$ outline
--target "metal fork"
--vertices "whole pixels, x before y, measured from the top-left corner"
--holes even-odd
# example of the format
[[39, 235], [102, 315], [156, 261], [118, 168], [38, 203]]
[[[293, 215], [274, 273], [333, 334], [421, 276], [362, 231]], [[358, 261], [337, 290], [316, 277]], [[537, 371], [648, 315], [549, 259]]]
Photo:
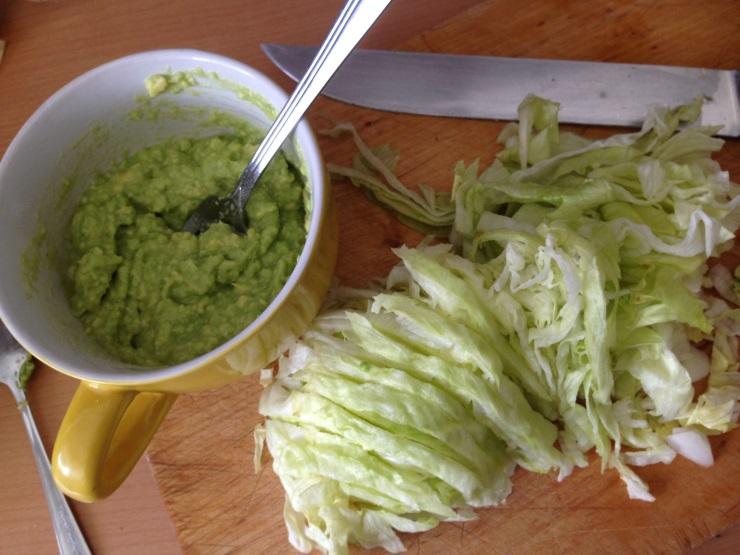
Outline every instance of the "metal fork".
[[16, 341], [0, 320], [0, 381], [9, 387], [15, 399], [31, 443], [34, 459], [41, 479], [59, 550], [62, 555], [90, 555], [90, 551], [64, 496], [57, 487], [53, 479], [48, 458], [36, 426], [22, 386], [19, 379], [22, 366], [28, 361], [30, 356]]

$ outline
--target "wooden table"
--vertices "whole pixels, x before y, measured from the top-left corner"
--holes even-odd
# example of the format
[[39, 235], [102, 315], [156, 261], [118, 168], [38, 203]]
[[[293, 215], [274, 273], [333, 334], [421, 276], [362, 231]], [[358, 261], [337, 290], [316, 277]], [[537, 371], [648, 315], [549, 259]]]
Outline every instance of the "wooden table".
[[[5, 56], [0, 65], [0, 154], [4, 151], [15, 133], [41, 102], [69, 80], [100, 63], [136, 51], [168, 47], [194, 47], [225, 54], [259, 68], [289, 91], [293, 85], [275, 69], [259, 51], [259, 44], [265, 41], [313, 44], [319, 42], [341, 5], [341, 0], [273, 0], [269, 2], [257, 0], [130, 0], [126, 2], [84, 0], [60, 0], [43, 3], [14, 0], [0, 4], [0, 38], [7, 41]], [[144, 459], [118, 493], [95, 505], [72, 504], [93, 550], [98, 553], [177, 553], [181, 551], [148, 463]], [[0, 553], [53, 553], [56, 546], [26, 436], [9, 393], [0, 393], [0, 493]], [[396, 0], [366, 40], [365, 46], [390, 48], [478, 3], [474, 0], [437, 1], [433, 0]], [[29, 397], [43, 439], [50, 450], [54, 435], [77, 382], [43, 367], [31, 382]], [[740, 552], [740, 527], [736, 527], [694, 552], [703, 554]], [[221, 32], [203, 32], [215, 28]]]

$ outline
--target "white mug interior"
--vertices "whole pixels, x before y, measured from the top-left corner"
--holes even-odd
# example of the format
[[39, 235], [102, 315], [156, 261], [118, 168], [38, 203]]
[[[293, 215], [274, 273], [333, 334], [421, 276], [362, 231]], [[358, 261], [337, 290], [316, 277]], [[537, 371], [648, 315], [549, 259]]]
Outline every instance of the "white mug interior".
[[[290, 158], [297, 161], [307, 180], [309, 216], [307, 242], [296, 266], [284, 288], [257, 320], [230, 341], [194, 360], [171, 367], [143, 368], [124, 363], [108, 355], [85, 333], [80, 321], [72, 314], [61, 279], [68, 224], [87, 182], [95, 172], [104, 170], [125, 154], [173, 136], [208, 136], [225, 130], [217, 125], [204, 125], [204, 113], [214, 109], [242, 117], [264, 130], [286, 99], [285, 93], [263, 75], [248, 66], [221, 56], [193, 50], [165, 50], [136, 54], [105, 64], [75, 79], [46, 101], [23, 126], [0, 163], [0, 235], [3, 245], [0, 269], [0, 316], [20, 343], [35, 356], [52, 366], [81, 379], [107, 383], [151, 382], [178, 375], [225, 350], [261, 323], [285, 297], [302, 272], [316, 239], [321, 210], [309, 208], [322, 206], [323, 167], [316, 142], [306, 122], [301, 123], [284, 149]], [[160, 117], [129, 117], [146, 96], [145, 79], [154, 74], [184, 70], [214, 72], [225, 82], [238, 84], [241, 89], [219, 86], [198, 87], [181, 94], [168, 94], [153, 100], [163, 102]]]

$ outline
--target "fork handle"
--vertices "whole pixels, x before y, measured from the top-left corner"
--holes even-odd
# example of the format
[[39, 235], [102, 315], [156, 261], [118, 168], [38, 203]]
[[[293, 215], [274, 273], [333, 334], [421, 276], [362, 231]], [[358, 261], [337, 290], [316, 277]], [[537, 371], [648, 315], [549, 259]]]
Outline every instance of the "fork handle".
[[391, 0], [349, 0], [344, 7], [308, 69], [275, 120], [250, 162], [242, 174], [232, 196], [240, 213], [242, 213], [244, 205], [259, 177], [301, 119], [308, 108], [349, 54], [388, 5]]
[[34, 458], [42, 484], [49, 510], [60, 554], [65, 555], [90, 555], [91, 552], [64, 496], [57, 487], [52, 475], [48, 458], [27, 402], [23, 399], [18, 401], [18, 406], [31, 443]]

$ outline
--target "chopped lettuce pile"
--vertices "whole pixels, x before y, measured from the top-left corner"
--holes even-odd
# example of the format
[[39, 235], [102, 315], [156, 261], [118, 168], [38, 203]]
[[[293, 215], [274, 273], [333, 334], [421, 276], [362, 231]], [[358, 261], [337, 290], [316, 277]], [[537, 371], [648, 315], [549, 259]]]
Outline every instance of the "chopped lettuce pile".
[[380, 289], [356, 291], [334, 302], [280, 363], [277, 375], [264, 392], [259, 410], [268, 419], [255, 435], [266, 441], [286, 494], [284, 513], [291, 543], [299, 550], [346, 554], [348, 543], [400, 552], [404, 548], [396, 533], [428, 530], [440, 522], [475, 518], [472, 509], [500, 504], [511, 490], [510, 476], [516, 465], [537, 473], [556, 472], [560, 481], [587, 462], [586, 453], [595, 448], [603, 468], [618, 471], [631, 498], [653, 501], [648, 487], [630, 467], [671, 462], [677, 453], [707, 467], [714, 462], [707, 436], [726, 432], [737, 423], [740, 406], [738, 275], [719, 265], [708, 271], [707, 259], [731, 247], [740, 221], [740, 189], [710, 156], [722, 146], [713, 128], [695, 126], [701, 103], [652, 111], [640, 131], [593, 142], [558, 129], [558, 104], [530, 95], [519, 108], [519, 123], [506, 126], [498, 139], [504, 145], [493, 164], [481, 172], [477, 163], [456, 166], [451, 194], [409, 191], [392, 173], [397, 157], [389, 148], [369, 149], [349, 125], [334, 130], [352, 132], [360, 152], [353, 168], [331, 168], [334, 174], [346, 176], [405, 219], [445, 241], [395, 250], [401, 261]]

